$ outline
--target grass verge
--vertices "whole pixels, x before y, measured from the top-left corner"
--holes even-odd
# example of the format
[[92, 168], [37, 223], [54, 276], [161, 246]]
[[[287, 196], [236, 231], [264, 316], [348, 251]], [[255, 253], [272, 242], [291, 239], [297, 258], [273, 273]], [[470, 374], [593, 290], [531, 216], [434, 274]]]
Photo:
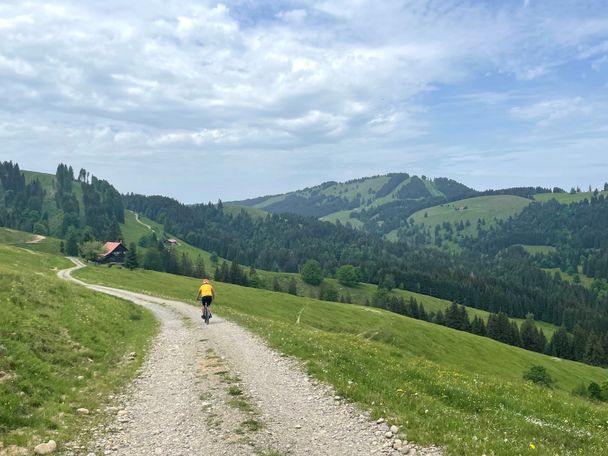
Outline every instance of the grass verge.
[[[5, 372], [0, 381], [0, 440], [7, 446], [12, 444], [29, 447], [53, 437], [60, 444], [74, 437], [85, 422], [96, 419], [93, 411], [112, 393], [116, 391], [132, 378], [143, 359], [146, 345], [157, 329], [157, 324], [151, 313], [138, 306], [118, 299], [95, 293], [78, 286], [63, 282], [55, 277], [57, 269], [70, 266], [70, 262], [60, 257], [38, 253], [33, 255], [15, 247], [0, 246], [0, 360], [0, 371]], [[91, 410], [92, 415], [80, 415], [75, 411], [81, 407]], [[124, 354], [136, 352], [135, 360], [131, 361]]]
[[[217, 284], [218, 297], [216, 311], [265, 338], [272, 347], [305, 361], [309, 372], [316, 377], [333, 385], [337, 393], [370, 409], [375, 417], [382, 416], [403, 427], [411, 441], [423, 444], [433, 443], [445, 446], [448, 454], [469, 455], [493, 454], [498, 455], [529, 454], [549, 455], [602, 454], [608, 446], [608, 408], [574, 396], [569, 392], [580, 382], [602, 382], [608, 379], [606, 370], [538, 354], [465, 333], [372, 308], [325, 302], [225, 284]], [[132, 271], [103, 268], [87, 268], [77, 273], [80, 279], [189, 301], [198, 284], [197, 280], [148, 271]], [[557, 382], [555, 389], [547, 389], [522, 381], [522, 373], [533, 365], [543, 365]]]

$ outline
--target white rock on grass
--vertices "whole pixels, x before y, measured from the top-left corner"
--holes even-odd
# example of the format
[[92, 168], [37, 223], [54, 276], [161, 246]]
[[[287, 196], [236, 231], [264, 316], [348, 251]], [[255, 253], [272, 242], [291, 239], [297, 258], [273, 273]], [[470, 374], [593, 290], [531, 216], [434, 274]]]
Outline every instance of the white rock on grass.
[[84, 408], [78, 408], [77, 411], [78, 414], [83, 415], [88, 415], [90, 413], [88, 409]]
[[52, 453], [56, 448], [57, 446], [55, 441], [50, 439], [47, 443], [43, 443], [38, 445], [34, 448], [34, 453], [41, 455], [44, 455]]
[[399, 439], [395, 439], [395, 441], [393, 443], [393, 448], [398, 450], [399, 449], [401, 448], [403, 444], [401, 440]]
[[384, 436], [388, 439], [392, 438], [393, 437], [393, 433], [390, 431], [386, 431], [388, 432], [385, 432]]
[[397, 434], [399, 430], [399, 427], [395, 425], [393, 425], [390, 427], [390, 431], [394, 434]]

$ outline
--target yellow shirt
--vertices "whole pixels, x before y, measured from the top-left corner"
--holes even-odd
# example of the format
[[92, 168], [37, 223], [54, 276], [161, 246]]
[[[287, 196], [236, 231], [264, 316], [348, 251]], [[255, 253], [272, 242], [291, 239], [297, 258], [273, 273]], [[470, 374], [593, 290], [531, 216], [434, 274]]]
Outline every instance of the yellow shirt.
[[212, 285], [210, 284], [202, 284], [199, 289], [198, 293], [198, 297], [209, 296], [215, 297], [214, 289]]

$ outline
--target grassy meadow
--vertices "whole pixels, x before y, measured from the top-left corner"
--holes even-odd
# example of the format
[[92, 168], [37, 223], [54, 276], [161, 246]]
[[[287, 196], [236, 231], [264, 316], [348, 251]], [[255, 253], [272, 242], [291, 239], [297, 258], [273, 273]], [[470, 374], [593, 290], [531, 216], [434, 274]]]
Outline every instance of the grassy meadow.
[[35, 243], [29, 242], [36, 238], [33, 234], [12, 229], [0, 227], [0, 244], [11, 245], [29, 251], [36, 251], [54, 254], [60, 254], [60, 246], [61, 240], [55, 238], [47, 237], [39, 242]]
[[[449, 455], [516, 455], [520, 454], [559, 455], [601, 455], [608, 446], [608, 407], [572, 395], [571, 390], [580, 383], [608, 381], [607, 370], [526, 351], [488, 339], [368, 307], [326, 302], [279, 293], [218, 283], [216, 312], [244, 326], [263, 337], [271, 346], [302, 361], [310, 374], [333, 385], [338, 393], [372, 411], [374, 417], [383, 417], [404, 427], [408, 439], [420, 443], [444, 444]], [[199, 280], [148, 271], [98, 267], [90, 267], [75, 273], [80, 278], [97, 283], [193, 302]], [[543, 365], [556, 382], [555, 389], [544, 388], [522, 381], [522, 373], [533, 365]]]
[[[497, 219], [506, 219], [519, 213], [530, 204], [531, 200], [517, 196], [509, 195], [494, 195], [470, 198], [443, 204], [420, 210], [412, 215], [410, 219], [429, 228], [434, 242], [434, 232], [435, 226], [450, 222], [456, 235], [477, 237], [477, 221], [484, 218], [487, 227], [494, 225]], [[470, 224], [458, 233], [455, 229], [455, 225], [461, 222]], [[446, 234], [443, 228], [440, 233]]]
[[[117, 391], [131, 379], [144, 358], [144, 352], [148, 342], [157, 329], [157, 324], [151, 313], [131, 303], [96, 293], [65, 282], [56, 277], [57, 270], [72, 266], [71, 262], [62, 257], [0, 244], [0, 385], [0, 440], [6, 447], [13, 444], [29, 448], [51, 438], [57, 441], [59, 445], [74, 436], [84, 425], [96, 419], [94, 411], [109, 395]], [[89, 409], [94, 414], [87, 416], [78, 415], [76, 410], [81, 407]], [[137, 356], [135, 362], [126, 362], [125, 353], [135, 352]]]
[[[541, 202], [546, 202], [554, 199], [562, 204], [570, 204], [582, 201], [585, 199], [591, 199], [593, 195], [593, 192], [580, 192], [576, 193], [545, 193], [534, 195], [534, 200]], [[598, 193], [604, 196], [604, 197], [608, 197], [608, 192], [603, 191]]]

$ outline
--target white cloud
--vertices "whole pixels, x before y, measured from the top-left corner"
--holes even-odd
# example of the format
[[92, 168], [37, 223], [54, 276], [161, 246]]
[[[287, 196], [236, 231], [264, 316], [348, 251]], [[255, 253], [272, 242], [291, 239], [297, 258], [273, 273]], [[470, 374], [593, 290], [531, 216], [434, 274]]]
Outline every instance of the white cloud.
[[[439, 130], [432, 122], [433, 109], [426, 107], [426, 98], [442, 96], [444, 89], [465, 86], [485, 74], [508, 80], [507, 88], [477, 87], [455, 94], [484, 105], [515, 103], [509, 118], [543, 126], [580, 115], [594, 116], [597, 112], [586, 107], [586, 96], [575, 93], [543, 94], [523, 100], [514, 95], [521, 86], [554, 77], [564, 63], [582, 58], [602, 72], [608, 24], [601, 16], [602, 2], [592, 3], [584, 10], [530, 2], [497, 8], [491, 2], [431, 1], [372, 1], [290, 2], [288, 8], [277, 3], [144, 0], [95, 2], [52, 0], [45, 2], [13, 2], [0, 6], [0, 120], [19, 118], [18, 126], [10, 133], [0, 128], [0, 159], [27, 153], [45, 156], [50, 167], [58, 159], [91, 161], [94, 155], [126, 157], [152, 156], [160, 164], [168, 157], [186, 157], [189, 162], [216, 157], [218, 169], [230, 174], [235, 156], [256, 157], [256, 163], [278, 161], [290, 168], [290, 157], [318, 162], [322, 156], [342, 169], [353, 163], [373, 163], [376, 156], [390, 157], [416, 148]], [[331, 177], [331, 167], [325, 166], [319, 180]], [[423, 155], [399, 163], [413, 166]], [[443, 144], [441, 151], [467, 146]], [[272, 182], [273, 176], [260, 174], [260, 180]]]
[[565, 119], [574, 116], [589, 115], [592, 110], [591, 106], [578, 96], [574, 98], [566, 98], [547, 100], [524, 106], [518, 106], [511, 108], [510, 113], [515, 119], [534, 122], [541, 126], [545, 126], [557, 121]]

